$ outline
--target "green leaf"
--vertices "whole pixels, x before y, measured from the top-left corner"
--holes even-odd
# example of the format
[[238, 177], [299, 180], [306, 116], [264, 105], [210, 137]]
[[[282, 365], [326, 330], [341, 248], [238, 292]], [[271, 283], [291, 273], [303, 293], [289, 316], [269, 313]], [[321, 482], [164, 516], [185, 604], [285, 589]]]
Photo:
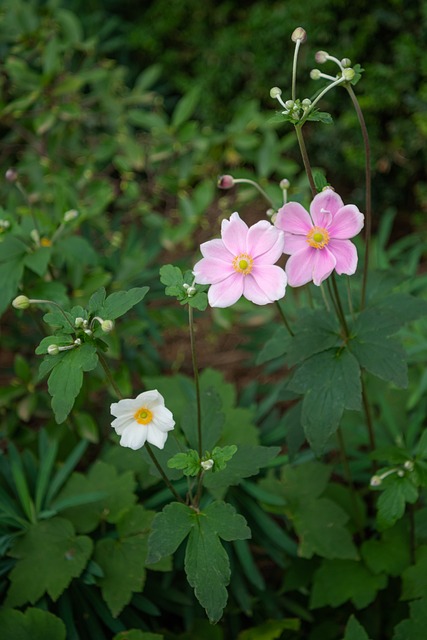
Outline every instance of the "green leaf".
[[347, 623], [343, 640], [370, 640], [365, 630], [355, 617], [354, 615], [351, 615]]
[[327, 350], [335, 346], [342, 344], [342, 340], [338, 323], [334, 315], [325, 313], [322, 309], [313, 311], [305, 311], [301, 318], [298, 319], [296, 332], [290, 343], [287, 353], [286, 360], [287, 365], [291, 367], [300, 362], [316, 354]]
[[[201, 416], [201, 420], [203, 440], [202, 441], [203, 449], [211, 450], [219, 440], [224, 425], [225, 417], [222, 411], [222, 404], [221, 399], [215, 388], [202, 388], [200, 392]], [[198, 448], [198, 435], [196, 402], [194, 397], [194, 403], [188, 403], [187, 411], [185, 411], [181, 422], [183, 431], [190, 446], [194, 448]]]
[[66, 629], [64, 624], [61, 620], [51, 613], [37, 608], [28, 608], [24, 613], [11, 609], [0, 611], [0, 628], [3, 639], [24, 640], [65, 640], [66, 636]]
[[146, 561], [147, 564], [153, 564], [157, 562], [162, 558], [173, 554], [182, 542], [187, 536], [194, 525], [192, 518], [195, 512], [189, 507], [181, 503], [175, 502], [165, 506], [161, 513], [158, 513], [153, 520], [151, 533], [148, 540], [148, 553]]
[[30, 495], [29, 489], [23, 466], [22, 459], [19, 453], [11, 441], [9, 444], [9, 451], [10, 467], [18, 496], [25, 514], [30, 522], [34, 522], [35, 516], [35, 509], [33, 501]]
[[226, 588], [230, 580], [231, 573], [228, 556], [219, 539], [229, 540], [246, 539], [250, 537], [250, 532], [243, 517], [237, 514], [231, 506], [221, 502], [214, 502], [205, 511], [193, 516], [195, 522], [191, 530], [187, 545], [185, 557], [185, 568], [189, 584], [194, 588], [195, 594], [200, 603], [204, 607], [209, 618], [212, 623], [217, 622], [221, 617], [228, 598]]
[[41, 277], [42, 277], [46, 274], [51, 256], [52, 252], [52, 247], [39, 247], [33, 252], [27, 255], [24, 262], [26, 267], [30, 269], [35, 273]]
[[185, 453], [178, 453], [168, 460], [167, 465], [169, 468], [182, 470], [185, 476], [197, 476], [201, 469], [200, 464], [200, 459], [196, 450], [190, 450]]
[[329, 438], [338, 429], [344, 409], [359, 410], [361, 406], [361, 392], [360, 369], [356, 359], [347, 349], [338, 350], [330, 349], [321, 353], [314, 355], [303, 362], [295, 372], [288, 386], [289, 389], [304, 395], [301, 419], [307, 439], [316, 454], [321, 454]]
[[268, 620], [257, 626], [246, 630], [239, 633], [237, 640], [275, 640], [283, 637], [283, 633], [285, 630], [298, 631], [300, 628], [300, 620], [296, 619], [277, 619], [272, 620]]
[[331, 115], [327, 112], [322, 112], [315, 110], [311, 112], [307, 119], [309, 121], [316, 121], [320, 122], [324, 124], [331, 124], [333, 123], [333, 119]]
[[274, 332], [272, 336], [267, 340], [258, 354], [256, 360], [256, 364], [259, 365], [279, 357], [287, 353], [289, 347], [292, 342], [292, 338], [285, 327], [279, 326]]
[[398, 577], [409, 565], [411, 561], [410, 556], [410, 544], [409, 533], [405, 522], [401, 521], [383, 532], [380, 540], [374, 539], [367, 540], [362, 544], [361, 551], [362, 557], [368, 567], [374, 574], [383, 573]]
[[377, 504], [377, 525], [379, 530], [383, 530], [394, 525], [396, 521], [400, 519], [404, 515], [406, 502], [415, 503], [418, 498], [418, 490], [407, 477], [400, 477], [396, 474], [393, 474], [384, 481], [385, 488], [379, 497]]
[[82, 573], [90, 557], [92, 550], [92, 542], [90, 538], [85, 536], [76, 536], [72, 525], [67, 519], [57, 517], [48, 520], [42, 521], [30, 526], [26, 533], [15, 542], [8, 554], [18, 560], [10, 574], [11, 583], [6, 600], [6, 606], [21, 606], [29, 601], [33, 605], [47, 592], [53, 600], [57, 600], [73, 579]]
[[91, 371], [97, 366], [98, 360], [96, 349], [92, 344], [86, 343], [67, 352], [65, 352], [63, 358], [56, 364], [49, 377], [48, 386], [49, 392], [52, 397], [52, 408], [54, 412], [57, 423], [64, 422], [72, 408], [83, 383], [83, 372]]
[[396, 626], [393, 640], [425, 640], [427, 624], [427, 597], [410, 603], [410, 618], [401, 622]]
[[311, 609], [326, 606], [337, 607], [350, 600], [357, 609], [363, 608], [373, 602], [378, 591], [386, 586], [388, 578], [384, 575], [374, 575], [361, 563], [356, 561], [334, 559], [336, 560], [324, 560], [315, 574], [310, 604]]
[[78, 532], [88, 533], [94, 530], [103, 521], [112, 523], [117, 522], [120, 518], [136, 501], [136, 497], [134, 493], [135, 483], [132, 472], [127, 472], [119, 475], [114, 466], [98, 460], [85, 475], [78, 473], [73, 474], [53, 504], [52, 509], [57, 504], [73, 497], [80, 498], [86, 495], [90, 496], [99, 492], [104, 497], [99, 497], [87, 504], [81, 506], [65, 509], [62, 514], [73, 522]]
[[427, 574], [427, 545], [421, 545], [416, 551], [416, 559], [415, 564], [406, 568], [402, 575], [402, 600], [410, 600], [422, 597], [423, 598], [427, 598], [427, 582], [426, 578]]
[[88, 312], [92, 315], [96, 315], [98, 310], [102, 307], [105, 301], [106, 297], [106, 291], [104, 287], [101, 288], [94, 292], [91, 297], [88, 303], [88, 308], [87, 306]]
[[180, 99], [176, 106], [172, 115], [171, 123], [172, 127], [177, 128], [181, 127], [192, 115], [196, 107], [200, 97], [200, 87], [194, 86], [189, 92]]
[[98, 309], [98, 313], [104, 320], [107, 319], [114, 320], [128, 312], [132, 308], [141, 301], [142, 301], [149, 289], [148, 287], [141, 287], [137, 288], [134, 288], [128, 291], [124, 291], [116, 292], [108, 296], [102, 306]]
[[133, 593], [141, 592], [144, 586], [146, 573], [145, 564], [147, 552], [147, 540], [154, 513], [146, 510], [140, 505], [135, 505], [118, 521], [118, 539], [104, 538], [96, 543], [94, 559], [102, 569], [103, 576], [97, 581], [101, 589], [103, 597], [113, 616], [116, 617], [131, 600]]
[[222, 470], [226, 468], [227, 464], [234, 456], [238, 449], [236, 445], [228, 445], [224, 447], [215, 447], [212, 451], [211, 457], [214, 463], [212, 470], [215, 473]]
[[173, 265], [169, 264], [161, 267], [160, 272], [160, 280], [166, 287], [165, 291], [166, 295], [173, 296], [175, 297], [183, 293], [183, 286], [184, 280], [183, 275], [180, 268]]
[[408, 383], [406, 354], [400, 343], [397, 339], [385, 336], [381, 329], [373, 330], [368, 333], [358, 333], [355, 339], [351, 342], [350, 347], [357, 359], [361, 367], [383, 380], [394, 383], [397, 387], [406, 388]]
[[131, 630], [121, 632], [114, 636], [113, 640], [164, 640], [164, 636], [156, 633], [146, 632], [135, 629], [129, 629]]

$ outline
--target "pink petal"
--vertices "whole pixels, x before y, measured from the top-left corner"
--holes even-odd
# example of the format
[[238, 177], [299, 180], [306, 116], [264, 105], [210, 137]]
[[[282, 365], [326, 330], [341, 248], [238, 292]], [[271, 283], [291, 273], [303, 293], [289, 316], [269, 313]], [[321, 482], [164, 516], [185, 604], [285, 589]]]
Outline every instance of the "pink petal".
[[241, 273], [234, 273], [226, 279], [218, 283], [213, 284], [208, 291], [208, 299], [210, 306], [215, 307], [224, 308], [233, 305], [243, 295], [244, 277]]
[[358, 260], [357, 250], [354, 244], [348, 240], [333, 239], [328, 243], [328, 248], [335, 257], [336, 261], [335, 269], [338, 274], [342, 274], [353, 275], [356, 271]]
[[336, 260], [334, 255], [326, 248], [315, 250], [316, 254], [314, 259], [313, 268], [313, 283], [318, 286], [331, 274], [334, 269], [336, 264]]
[[346, 205], [340, 209], [334, 217], [328, 229], [331, 238], [344, 239], [352, 238], [360, 232], [364, 224], [364, 216], [355, 205]]
[[225, 247], [235, 256], [246, 252], [246, 239], [248, 231], [248, 227], [244, 221], [240, 219], [239, 213], [235, 212], [231, 215], [230, 220], [223, 220], [221, 227], [221, 234]]
[[234, 258], [234, 254], [230, 253], [226, 247], [221, 239], [214, 239], [201, 244], [200, 250], [204, 258], [215, 258], [223, 261], [228, 262]]
[[282, 268], [274, 265], [254, 265], [252, 272], [245, 279], [243, 295], [248, 299], [257, 304], [262, 305], [278, 300], [284, 297], [286, 289], [287, 279], [285, 272]]
[[288, 260], [286, 264], [286, 271], [289, 285], [295, 287], [304, 285], [312, 280], [317, 286], [332, 273], [336, 263], [334, 255], [326, 248], [322, 249], [316, 249], [309, 246], [308, 247], [292, 255]]
[[282, 207], [278, 212], [276, 217], [275, 224], [278, 228], [288, 233], [300, 235], [306, 235], [313, 226], [310, 216], [301, 204], [294, 202], [289, 202]]
[[289, 234], [285, 232], [284, 249], [284, 253], [291, 255], [308, 247], [309, 246], [307, 242], [306, 236]]
[[247, 235], [247, 245], [246, 252], [253, 258], [260, 258], [262, 264], [273, 264], [279, 259], [283, 252], [283, 244], [284, 240], [282, 232], [268, 221], [261, 221], [251, 226]]
[[193, 266], [193, 272], [196, 282], [200, 284], [215, 284], [227, 278], [235, 272], [231, 260], [229, 263], [213, 258], [203, 258]]
[[342, 208], [344, 204], [340, 196], [331, 188], [327, 188], [316, 195], [313, 199], [310, 206], [310, 212], [316, 225], [321, 226], [316, 220], [316, 219], [321, 217], [325, 211], [329, 212], [334, 217], [338, 210]]

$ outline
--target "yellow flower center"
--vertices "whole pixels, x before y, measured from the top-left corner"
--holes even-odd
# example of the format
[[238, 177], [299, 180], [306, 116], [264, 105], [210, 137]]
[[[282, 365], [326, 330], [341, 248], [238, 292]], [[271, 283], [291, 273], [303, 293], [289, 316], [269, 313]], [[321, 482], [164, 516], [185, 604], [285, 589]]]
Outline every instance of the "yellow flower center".
[[140, 424], [146, 425], [150, 423], [153, 419], [153, 415], [151, 411], [147, 408], [146, 407], [142, 407], [135, 412], [134, 417], [136, 421]]
[[253, 263], [253, 259], [247, 254], [240, 254], [234, 258], [232, 265], [235, 271], [242, 274], [246, 276], [252, 271]]
[[312, 247], [318, 249], [322, 249], [328, 244], [330, 239], [329, 234], [327, 230], [323, 228], [315, 226], [308, 233], [306, 237], [307, 243]]
[[42, 237], [40, 241], [40, 245], [43, 247], [49, 247], [53, 244], [52, 243], [50, 239], [46, 237]]

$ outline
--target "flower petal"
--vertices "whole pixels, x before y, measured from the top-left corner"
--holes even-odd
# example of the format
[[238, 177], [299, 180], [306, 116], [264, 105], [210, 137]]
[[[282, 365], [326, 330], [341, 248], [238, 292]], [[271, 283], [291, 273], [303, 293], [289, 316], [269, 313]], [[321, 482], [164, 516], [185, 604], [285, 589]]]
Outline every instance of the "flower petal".
[[293, 254], [306, 248], [309, 246], [307, 240], [306, 236], [289, 234], [285, 232], [284, 249], [284, 253], [289, 255], [293, 255]]
[[288, 280], [288, 284], [293, 287], [298, 287], [306, 284], [313, 280], [313, 267], [315, 259], [316, 249], [309, 246], [305, 246], [307, 247], [292, 255], [287, 261], [285, 269]]
[[121, 435], [127, 427], [135, 422], [133, 414], [126, 414], [128, 415], [123, 415], [114, 419], [111, 425], [115, 430], [118, 435]]
[[158, 430], [151, 424], [147, 426], [147, 433], [146, 438], [147, 442], [159, 448], [159, 449], [163, 449], [169, 433]]
[[215, 239], [202, 243], [200, 246], [200, 250], [204, 258], [214, 258], [226, 262], [230, 262], [235, 257], [234, 254], [230, 253], [226, 247], [221, 239]]
[[313, 264], [313, 283], [318, 286], [331, 274], [334, 269], [336, 264], [336, 260], [334, 255], [326, 247], [322, 249], [315, 250], [316, 253]]
[[336, 261], [335, 269], [338, 274], [342, 274], [353, 275], [355, 272], [357, 267], [358, 259], [357, 251], [355, 245], [349, 240], [332, 239], [328, 244], [328, 248], [335, 257]]
[[237, 273], [233, 273], [232, 275], [218, 283], [213, 284], [208, 291], [208, 299], [210, 306], [224, 308], [233, 305], [243, 295], [243, 285], [244, 275]]
[[196, 282], [200, 284], [215, 284], [227, 278], [235, 272], [231, 261], [228, 263], [218, 259], [208, 257], [210, 258], [203, 258], [193, 266], [193, 272]]
[[312, 221], [309, 214], [302, 205], [296, 202], [289, 202], [279, 209], [275, 222], [275, 226], [288, 233], [300, 235], [306, 235], [313, 226]]
[[355, 205], [345, 205], [335, 215], [328, 229], [331, 238], [344, 239], [352, 238], [360, 232], [364, 225], [364, 216]]
[[244, 290], [243, 295], [256, 304], [263, 305], [280, 299], [284, 297], [286, 291], [287, 279], [285, 272], [282, 268], [274, 265], [255, 265], [250, 275], [246, 276], [244, 284]]
[[225, 247], [235, 256], [246, 252], [246, 238], [248, 230], [246, 223], [242, 220], [237, 212], [235, 212], [231, 215], [230, 220], [223, 220], [221, 227], [221, 234]]
[[169, 431], [174, 429], [175, 423], [172, 412], [165, 407], [157, 407], [155, 412], [153, 415], [152, 425], [156, 428], [164, 432]]
[[149, 390], [141, 393], [136, 397], [135, 402], [138, 402], [139, 407], [145, 406], [151, 408], [157, 405], [164, 406], [164, 399], [162, 395], [156, 390]]
[[110, 404], [110, 413], [114, 416], [119, 417], [125, 413], [132, 414], [139, 408], [139, 403], [134, 399], [123, 399], [118, 402]]
[[310, 212], [316, 225], [323, 226], [317, 220], [321, 218], [326, 211], [334, 217], [338, 210], [342, 208], [344, 204], [340, 196], [331, 188], [327, 188], [316, 195], [313, 199], [310, 206]]
[[146, 427], [135, 422], [129, 426], [123, 431], [120, 441], [120, 445], [126, 447], [136, 450], [140, 448], [145, 444], [147, 437], [147, 427]]
[[248, 232], [247, 237], [246, 253], [255, 259], [260, 259], [261, 264], [273, 264], [279, 259], [283, 252], [283, 233], [276, 227], [267, 221], [261, 221], [251, 226]]

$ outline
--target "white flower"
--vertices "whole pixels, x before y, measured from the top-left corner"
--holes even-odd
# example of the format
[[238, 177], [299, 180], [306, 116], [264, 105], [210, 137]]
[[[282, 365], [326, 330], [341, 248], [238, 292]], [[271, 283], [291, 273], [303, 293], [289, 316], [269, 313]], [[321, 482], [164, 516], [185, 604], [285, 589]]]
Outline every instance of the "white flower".
[[201, 461], [201, 466], [205, 472], [213, 468], [214, 462], [212, 459], [208, 459], [208, 460]]
[[111, 425], [120, 437], [120, 445], [136, 450], [140, 448], [147, 442], [161, 449], [165, 446], [168, 431], [173, 430], [175, 423], [171, 411], [165, 407], [162, 395], [156, 390], [152, 390], [141, 393], [134, 399], [124, 399], [116, 403], [111, 404], [110, 410], [115, 419]]

